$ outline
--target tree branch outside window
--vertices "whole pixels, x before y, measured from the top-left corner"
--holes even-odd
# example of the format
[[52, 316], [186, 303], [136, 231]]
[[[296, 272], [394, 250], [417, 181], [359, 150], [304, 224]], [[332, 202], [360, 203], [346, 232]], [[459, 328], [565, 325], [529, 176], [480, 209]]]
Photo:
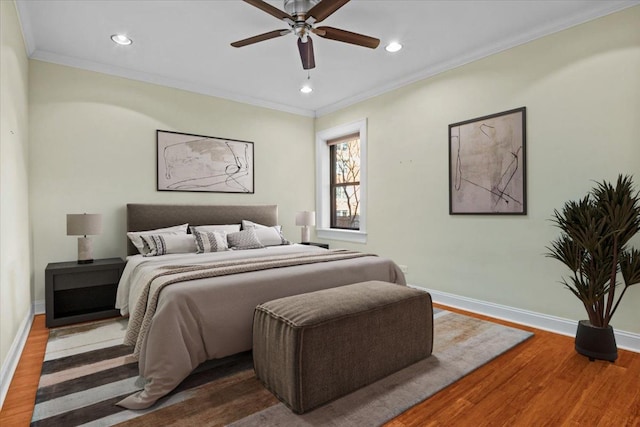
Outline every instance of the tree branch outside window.
[[358, 134], [346, 138], [342, 138], [337, 142], [330, 141], [331, 171], [331, 228], [359, 230], [360, 202], [360, 139]]

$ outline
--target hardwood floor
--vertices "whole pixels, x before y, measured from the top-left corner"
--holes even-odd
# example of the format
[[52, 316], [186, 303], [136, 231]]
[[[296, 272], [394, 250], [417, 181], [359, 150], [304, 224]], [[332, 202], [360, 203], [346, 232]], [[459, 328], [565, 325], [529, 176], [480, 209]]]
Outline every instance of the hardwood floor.
[[449, 310], [534, 332], [534, 337], [514, 348], [423, 402], [410, 409], [385, 425], [389, 427], [428, 426], [609, 426], [613, 427], [640, 426], [640, 354], [619, 349], [619, 359], [614, 363], [599, 361], [592, 362], [575, 352], [573, 338], [454, 309], [443, 307]]
[[0, 427], [11, 427], [28, 426], [32, 417], [36, 393], [49, 332], [45, 325], [45, 315], [38, 315], [34, 318], [27, 341], [11, 383], [0, 414]]
[[[442, 308], [534, 332], [535, 336], [387, 423], [385, 427], [431, 426], [609, 426], [614, 427], [631, 426], [640, 427], [640, 354], [619, 349], [619, 358], [614, 364], [602, 361], [589, 362], [586, 358], [575, 353], [572, 338], [446, 307]], [[34, 401], [48, 334], [43, 315], [37, 315], [34, 320], [29, 337], [0, 415], [0, 425], [4, 427], [28, 426], [32, 415]]]

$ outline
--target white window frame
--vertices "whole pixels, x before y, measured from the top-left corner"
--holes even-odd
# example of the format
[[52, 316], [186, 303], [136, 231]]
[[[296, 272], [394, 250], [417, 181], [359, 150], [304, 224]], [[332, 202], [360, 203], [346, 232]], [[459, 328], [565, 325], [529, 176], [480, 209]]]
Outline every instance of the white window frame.
[[[366, 243], [367, 239], [366, 225], [367, 211], [367, 120], [363, 119], [355, 122], [330, 128], [316, 133], [316, 233], [319, 238], [360, 243]], [[331, 221], [330, 176], [330, 150], [327, 141], [355, 133], [359, 133], [360, 141], [360, 205], [359, 230], [350, 230], [330, 228]]]

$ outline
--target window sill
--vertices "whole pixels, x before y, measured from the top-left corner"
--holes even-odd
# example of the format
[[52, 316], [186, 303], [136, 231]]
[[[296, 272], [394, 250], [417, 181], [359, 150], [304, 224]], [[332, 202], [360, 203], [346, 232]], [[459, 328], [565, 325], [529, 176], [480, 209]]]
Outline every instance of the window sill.
[[324, 239], [336, 240], [359, 243], [367, 243], [367, 232], [358, 231], [335, 229], [317, 228], [316, 233], [317, 237]]

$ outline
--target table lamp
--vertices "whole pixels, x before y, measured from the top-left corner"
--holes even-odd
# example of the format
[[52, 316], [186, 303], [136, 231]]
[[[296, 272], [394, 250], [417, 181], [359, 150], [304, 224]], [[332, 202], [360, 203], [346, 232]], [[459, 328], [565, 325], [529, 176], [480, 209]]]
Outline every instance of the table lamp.
[[78, 237], [78, 264], [85, 264], [93, 262], [93, 255], [92, 240], [86, 235], [99, 235], [102, 231], [102, 214], [88, 214], [67, 214], [67, 235], [72, 236], [84, 236], [82, 237]]
[[301, 211], [296, 214], [296, 225], [302, 226], [301, 233], [301, 243], [308, 243], [310, 239], [310, 227], [315, 225], [315, 211]]

